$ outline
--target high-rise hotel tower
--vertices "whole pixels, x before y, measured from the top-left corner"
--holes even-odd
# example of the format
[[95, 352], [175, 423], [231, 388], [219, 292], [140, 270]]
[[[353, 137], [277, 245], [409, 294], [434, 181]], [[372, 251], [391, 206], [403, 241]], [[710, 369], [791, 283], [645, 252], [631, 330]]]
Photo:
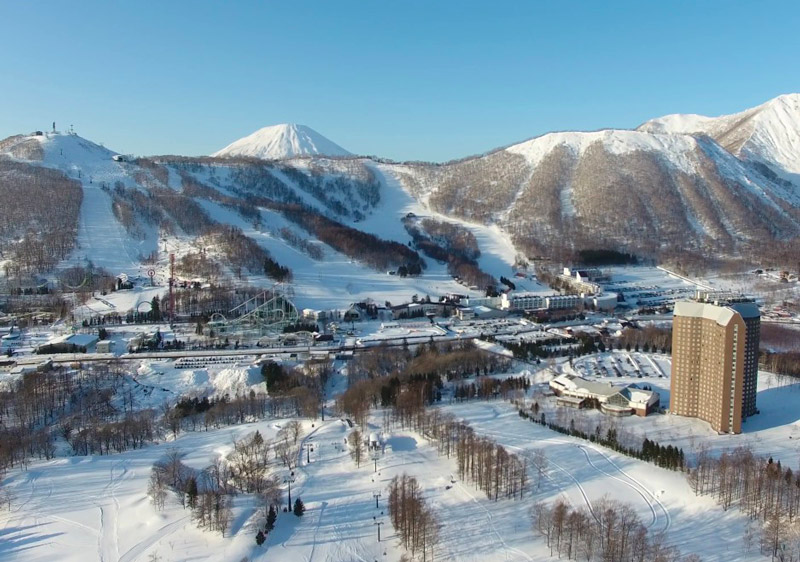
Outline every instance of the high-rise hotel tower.
[[674, 309], [670, 413], [699, 418], [709, 422], [714, 430], [724, 433], [740, 433], [742, 420], [756, 413], [756, 395], [760, 317], [757, 305], [751, 302], [733, 302], [722, 304], [713, 304], [705, 302], [677, 302]]

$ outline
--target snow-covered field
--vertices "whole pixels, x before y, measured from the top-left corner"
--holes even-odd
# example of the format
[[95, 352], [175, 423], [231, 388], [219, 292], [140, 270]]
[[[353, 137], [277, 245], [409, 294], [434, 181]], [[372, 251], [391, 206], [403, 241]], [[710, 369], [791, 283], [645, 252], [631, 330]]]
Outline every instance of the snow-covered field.
[[[478, 434], [493, 438], [509, 450], [531, 459], [535, 450], [545, 451], [547, 471], [540, 482], [532, 463], [529, 467], [531, 489], [522, 501], [490, 501], [468, 482], [458, 482], [455, 458], [439, 457], [435, 447], [413, 431], [386, 429], [386, 447], [376, 466], [369, 457], [357, 468], [343, 443], [350, 429], [342, 420], [304, 421], [304, 443], [314, 444], [309, 463], [302, 448], [292, 498], [302, 497], [308, 510], [302, 519], [282, 513], [275, 530], [261, 548], [254, 543], [257, 514], [253, 497], [241, 494], [234, 501], [233, 523], [227, 537], [198, 530], [178, 501], [171, 495], [163, 512], [156, 511], [146, 495], [150, 467], [172, 449], [183, 451], [187, 465], [200, 469], [231, 450], [233, 440], [257, 431], [270, 440], [288, 420], [268, 420], [208, 431], [185, 433], [173, 440], [117, 455], [59, 458], [10, 472], [4, 483], [16, 495], [10, 512], [0, 513], [0, 560], [147, 560], [154, 556], [167, 560], [399, 560], [403, 551], [386, 515], [386, 488], [392, 477], [406, 473], [416, 477], [443, 525], [436, 560], [546, 560], [549, 553], [542, 539], [531, 533], [528, 512], [534, 502], [563, 498], [575, 507], [590, 506], [604, 496], [630, 503], [651, 533], [665, 532], [669, 542], [687, 553], [698, 553], [707, 561], [760, 561], [757, 551], [745, 552], [741, 539], [749, 521], [735, 510], [724, 511], [709, 497], [695, 497], [683, 475], [626, 457], [589, 442], [559, 434], [519, 417], [512, 405], [500, 400], [442, 404], [439, 408], [469, 422]], [[761, 413], [747, 422], [742, 436], [716, 436], [704, 422], [667, 415], [623, 418], [617, 423], [626, 433], [689, 449], [704, 441], [715, 451], [747, 444], [760, 454], [776, 456], [788, 467], [800, 463], [800, 434], [797, 385], [789, 385], [765, 373], [760, 378], [758, 403]], [[589, 376], [649, 385], [662, 393], [662, 405], [668, 405], [669, 363], [667, 356], [622, 352], [593, 355], [556, 367]], [[229, 386], [248, 378], [246, 369], [232, 368], [181, 370], [172, 365], [149, 361], [138, 370], [141, 382], [163, 384], [181, 392], [222, 381]], [[380, 410], [364, 432], [382, 431]], [[548, 379], [545, 369], [529, 374], [538, 384]], [[379, 544], [373, 517], [385, 522]], [[383, 492], [376, 511], [373, 494]], [[276, 465], [277, 474], [282, 477], [287, 470]], [[593, 410], [582, 415], [602, 416]]]
[[[371, 459], [356, 467], [343, 444], [349, 428], [340, 420], [304, 424], [308, 434], [304, 441], [315, 444], [309, 465], [303, 456], [291, 494], [304, 500], [308, 511], [301, 520], [284, 513], [263, 547], [255, 546], [253, 499], [242, 495], [235, 500], [233, 523], [228, 537], [198, 530], [173, 496], [162, 513], [155, 510], [145, 495], [150, 466], [175, 447], [186, 453], [185, 463], [197, 469], [207, 465], [210, 458], [230, 451], [232, 441], [257, 429], [267, 438], [273, 437], [284, 421], [272, 420], [211, 431], [182, 434], [177, 440], [113, 456], [64, 458], [32, 465], [27, 471], [15, 471], [5, 482], [18, 497], [10, 513], [0, 514], [0, 559], [40, 561], [49, 560], [147, 560], [156, 553], [163, 560], [322, 560], [398, 560], [403, 552], [385, 514], [385, 489], [392, 477], [405, 473], [416, 476], [443, 524], [437, 560], [545, 560], [548, 553], [543, 541], [531, 533], [527, 512], [534, 501], [564, 498], [575, 506], [589, 506], [604, 494], [630, 503], [652, 532], [667, 531], [670, 543], [679, 545], [683, 552], [700, 552], [706, 560], [759, 560], [759, 556], [743, 554], [740, 542], [746, 520], [734, 511], [724, 512], [709, 498], [695, 498], [683, 476], [547, 430], [518, 417], [511, 405], [498, 401], [446, 405], [443, 409], [469, 421], [479, 434], [490, 436], [514, 452], [526, 454], [538, 448], [546, 452], [549, 468], [538, 489], [533, 489], [522, 501], [491, 501], [466, 482], [449, 483], [456, 471], [455, 460], [437, 456], [436, 449], [414, 432], [398, 431], [387, 435], [385, 453], [378, 461], [378, 474]], [[386, 522], [378, 544], [373, 517]], [[374, 492], [384, 492], [375, 510]]]

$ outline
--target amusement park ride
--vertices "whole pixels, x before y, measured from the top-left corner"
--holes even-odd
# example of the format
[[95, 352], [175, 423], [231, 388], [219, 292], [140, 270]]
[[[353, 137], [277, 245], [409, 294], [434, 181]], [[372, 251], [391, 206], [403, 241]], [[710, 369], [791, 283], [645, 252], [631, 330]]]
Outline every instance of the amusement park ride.
[[287, 296], [281, 284], [276, 284], [272, 288], [261, 293], [230, 310], [227, 317], [218, 313], [212, 315], [206, 329], [213, 330], [216, 336], [236, 336], [257, 338], [265, 336], [280, 334], [286, 326], [297, 323], [299, 319], [299, 314], [296, 307]]

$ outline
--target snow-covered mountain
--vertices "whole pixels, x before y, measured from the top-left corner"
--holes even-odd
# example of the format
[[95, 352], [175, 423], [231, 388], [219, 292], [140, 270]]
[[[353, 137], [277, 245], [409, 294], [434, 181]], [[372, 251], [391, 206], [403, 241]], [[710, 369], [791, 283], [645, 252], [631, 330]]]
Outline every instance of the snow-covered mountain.
[[211, 155], [217, 157], [229, 157], [242, 156], [273, 160], [278, 160], [304, 156], [351, 156], [350, 152], [305, 125], [289, 124], [281, 124], [262, 128], [230, 144]]
[[747, 255], [766, 241], [787, 241], [800, 235], [800, 192], [796, 186], [777, 177], [763, 166], [733, 155], [708, 136], [656, 130], [607, 130], [592, 132], [554, 132], [482, 156], [437, 166], [398, 166], [399, 179], [417, 197], [438, 212], [476, 222], [499, 225], [507, 231], [517, 246], [527, 255], [567, 256], [583, 248], [614, 248], [652, 257], [690, 253], [711, 256]]
[[[308, 271], [306, 287], [310, 293], [333, 262], [342, 265], [337, 275], [344, 279], [355, 262], [366, 271], [388, 271], [414, 260], [415, 244], [401, 219], [410, 213], [466, 225], [480, 243], [481, 266], [493, 276], [507, 275], [518, 256], [546, 256], [566, 261], [586, 249], [613, 249], [655, 259], [727, 257], [772, 258], [791, 263], [800, 245], [800, 200], [798, 96], [782, 96], [759, 107], [729, 117], [670, 116], [647, 123], [638, 129], [550, 133], [479, 156], [442, 164], [402, 163], [338, 156], [349, 153], [305, 127], [283, 126], [264, 129], [216, 154], [258, 156], [259, 158], [211, 158], [159, 157], [130, 159], [73, 134], [19, 135], [0, 141], [0, 268], [6, 259], [30, 273], [90, 262], [115, 273], [147, 271], [146, 260], [163, 259], [163, 240], [186, 264], [186, 270], [263, 275], [266, 256], [292, 269], [296, 283]], [[223, 269], [206, 265], [207, 256], [213, 256]], [[390, 279], [399, 288], [418, 281]], [[422, 277], [432, 275], [437, 265], [431, 262]], [[44, 194], [60, 192], [58, 203]], [[216, 253], [199, 252], [198, 248], [216, 248]], [[271, 277], [281, 272], [272, 265]], [[416, 292], [431, 292], [419, 285]]]
[[761, 105], [735, 114], [712, 117], [688, 114], [679, 114], [669, 115], [649, 121], [641, 125], [637, 130], [645, 132], [668, 134], [680, 133], [708, 135], [728, 151], [744, 160], [765, 164], [782, 176], [795, 181], [800, 179], [800, 94], [786, 94], [775, 98]]

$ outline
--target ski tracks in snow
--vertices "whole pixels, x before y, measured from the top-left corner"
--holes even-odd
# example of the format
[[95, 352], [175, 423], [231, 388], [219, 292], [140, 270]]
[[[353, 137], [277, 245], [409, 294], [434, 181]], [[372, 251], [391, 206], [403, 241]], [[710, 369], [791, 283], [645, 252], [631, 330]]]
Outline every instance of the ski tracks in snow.
[[485, 512], [487, 520], [493, 533], [494, 533], [505, 550], [505, 557], [507, 561], [509, 558], [509, 551], [515, 552], [530, 562], [534, 562], [533, 559], [524, 552], [522, 550], [509, 546], [497, 529], [494, 522], [494, 518], [490, 510], [485, 506], [459, 481], [458, 485], [460, 490]]
[[[98, 555], [100, 562], [111, 562], [120, 560], [119, 545], [119, 501], [116, 496], [115, 492], [129, 476], [125, 460], [118, 462], [112, 462], [110, 470], [109, 481], [100, 496], [95, 496], [99, 501], [95, 501], [100, 513], [100, 523], [97, 547]], [[102, 502], [109, 494], [112, 502]]]
[[[666, 532], [671, 526], [671, 517], [665, 505], [639, 481], [631, 476], [612, 460], [608, 454], [595, 446], [581, 444], [559, 439], [549, 439], [548, 442], [571, 446], [579, 448], [585, 456], [588, 464], [593, 470], [628, 487], [641, 497], [651, 512], [652, 518], [647, 527], [652, 529], [657, 525], [660, 518], [659, 511], [663, 514], [664, 521], [662, 531]], [[566, 469], [548, 457], [548, 463], [566, 475], [576, 485], [592, 515], [595, 516], [591, 503], [581, 483]], [[525, 451], [522, 447], [510, 445], [502, 441], [507, 441], [510, 436], [500, 432], [475, 428], [480, 433], [491, 435], [496, 439], [501, 439], [501, 444], [510, 449]], [[603, 458], [620, 476], [615, 475], [601, 468], [591, 459], [587, 449], [591, 450]]]
[[598, 454], [625, 478], [631, 482], [627, 482], [604, 471], [595, 466], [589, 457], [587, 452], [583, 445], [577, 445], [584, 453], [592, 466], [604, 474], [626, 484], [636, 491], [650, 506], [654, 519], [651, 526], [656, 524], [658, 518], [655, 506], [657, 505], [664, 515], [665, 521], [663, 532], [668, 531], [671, 526], [671, 517], [664, 504], [639, 481], [631, 476], [621, 468], [612, 460], [608, 454], [594, 447], [588, 447]]
[[176, 531], [184, 525], [190, 516], [186, 515], [177, 520], [163, 526], [145, 540], [138, 543], [128, 550], [119, 558], [119, 562], [133, 562], [148, 549]]

